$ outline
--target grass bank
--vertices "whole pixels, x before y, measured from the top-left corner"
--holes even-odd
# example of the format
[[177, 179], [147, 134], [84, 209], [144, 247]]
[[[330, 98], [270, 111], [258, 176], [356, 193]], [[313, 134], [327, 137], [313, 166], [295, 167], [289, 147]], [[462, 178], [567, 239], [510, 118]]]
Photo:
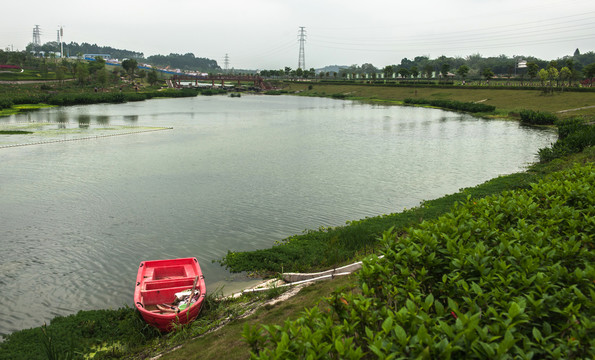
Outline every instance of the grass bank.
[[487, 105], [496, 106], [496, 116], [518, 118], [518, 114], [524, 109], [555, 113], [560, 111], [573, 110], [557, 114], [561, 118], [582, 116], [595, 121], [595, 108], [584, 108], [595, 105], [595, 92], [565, 92], [550, 94], [545, 94], [539, 90], [507, 90], [486, 88], [482, 89], [468, 89], [461, 87], [387, 87], [356, 85], [337, 85], [321, 83], [285, 83], [283, 90], [305, 96], [315, 96], [332, 97], [373, 102], [401, 104], [407, 98], [416, 99], [452, 100], [462, 102], [477, 102]]

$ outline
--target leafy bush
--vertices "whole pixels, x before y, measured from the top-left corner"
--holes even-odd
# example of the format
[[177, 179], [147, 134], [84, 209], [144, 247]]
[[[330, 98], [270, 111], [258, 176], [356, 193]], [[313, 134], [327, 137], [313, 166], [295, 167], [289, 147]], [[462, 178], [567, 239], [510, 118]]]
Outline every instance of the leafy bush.
[[595, 201], [595, 166], [588, 164], [555, 174], [546, 181], [541, 181], [528, 190], [512, 191], [474, 201], [470, 199], [435, 221], [427, 221], [398, 238], [390, 229], [383, 234], [383, 259], [373, 256], [366, 260], [359, 274], [359, 291], [348, 293], [337, 292], [325, 300], [328, 305], [307, 310], [295, 321], [287, 321], [281, 326], [245, 327], [243, 336], [252, 348], [254, 359], [349, 358], [464, 358], [468, 359], [595, 358], [595, 269], [594, 265]]
[[[66, 358], [66, 354], [79, 354], [103, 341], [113, 344], [117, 344], [127, 349], [131, 349], [150, 340], [159, 336], [159, 332], [147, 325], [138, 312], [131, 308], [123, 308], [115, 310], [105, 310], [81, 311], [75, 315], [54, 318], [48, 326], [40, 327], [18, 331], [7, 336], [4, 342], [0, 343], [0, 359], [33, 359]], [[51, 357], [52, 354], [58, 357]]]
[[495, 106], [483, 104], [474, 103], [470, 102], [462, 102], [450, 100], [430, 99], [416, 99], [408, 98], [403, 100], [405, 104], [418, 104], [429, 105], [452, 110], [468, 112], [472, 113], [476, 113], [485, 112], [486, 113], [495, 111]]
[[556, 115], [549, 113], [530, 110], [523, 110], [519, 113], [522, 123], [536, 125], [553, 125], [557, 120]]
[[9, 108], [13, 106], [13, 102], [9, 99], [4, 99], [0, 98], [0, 110]]
[[538, 155], [541, 162], [546, 162], [567, 155], [580, 152], [589, 146], [595, 146], [595, 126], [585, 124], [583, 120], [579, 118], [573, 118], [571, 119], [557, 122], [559, 138], [550, 148], [543, 148], [538, 151]]

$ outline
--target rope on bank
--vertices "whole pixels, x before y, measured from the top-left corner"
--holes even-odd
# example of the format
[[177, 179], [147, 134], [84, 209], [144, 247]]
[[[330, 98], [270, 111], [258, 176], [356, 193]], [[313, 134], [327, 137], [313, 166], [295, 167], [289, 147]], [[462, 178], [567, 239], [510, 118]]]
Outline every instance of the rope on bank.
[[[253, 288], [243, 290], [233, 294], [228, 297], [235, 298], [244, 294], [269, 290], [273, 288], [277, 288], [300, 285], [323, 280], [331, 280], [338, 276], [343, 276], [348, 275], [362, 268], [362, 260], [345, 266], [316, 273], [286, 273], [280, 274], [285, 283], [279, 284], [279, 280], [271, 280], [263, 283]], [[382, 254], [379, 259], [385, 257]]]
[[64, 142], [71, 141], [88, 140], [108, 137], [126, 135], [142, 133], [173, 129], [173, 127], [167, 127], [165, 128], [149, 129], [133, 131], [112, 134], [98, 135], [79, 138], [64, 139], [60, 139], [44, 141], [30, 143], [20, 144], [0, 145], [0, 149], [4, 148], [19, 147], [25, 146], [46, 144]]

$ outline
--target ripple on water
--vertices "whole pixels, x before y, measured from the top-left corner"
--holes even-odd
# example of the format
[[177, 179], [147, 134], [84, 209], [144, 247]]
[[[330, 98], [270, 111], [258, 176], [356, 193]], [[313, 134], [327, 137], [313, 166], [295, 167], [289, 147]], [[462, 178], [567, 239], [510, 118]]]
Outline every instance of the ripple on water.
[[201, 98], [160, 100], [131, 104], [87, 106], [49, 109], [48, 114], [75, 120], [81, 114], [89, 117], [91, 129], [100, 115], [102, 125], [127, 125], [133, 115], [138, 126], [174, 126], [174, 130], [95, 140], [3, 149], [0, 176], [2, 206], [0, 248], [0, 334], [43, 324], [56, 315], [68, 315], [82, 309], [116, 308], [131, 302], [137, 268], [141, 260], [197, 256], [209, 285], [249, 283], [210, 261], [222, 258], [228, 250], [239, 251], [270, 247], [276, 241], [311, 228], [345, 225], [345, 221], [392, 212], [418, 205], [421, 200], [434, 198], [518, 169], [532, 159], [537, 149], [551, 144], [556, 134], [516, 126], [509, 122], [485, 121], [436, 110], [372, 106], [326, 99], [245, 96], [239, 101], [222, 98]]

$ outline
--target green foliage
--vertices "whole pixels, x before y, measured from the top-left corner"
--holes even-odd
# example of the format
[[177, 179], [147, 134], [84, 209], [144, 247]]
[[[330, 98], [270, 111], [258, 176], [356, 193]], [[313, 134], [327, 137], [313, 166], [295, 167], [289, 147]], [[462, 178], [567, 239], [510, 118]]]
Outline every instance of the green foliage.
[[13, 105], [13, 101], [10, 99], [6, 99], [0, 98], [0, 110], [5, 109], [11, 108]]
[[373, 256], [365, 260], [359, 276], [359, 292], [336, 293], [325, 299], [327, 307], [307, 309], [296, 321], [286, 321], [283, 326], [262, 326], [258, 329], [244, 328], [244, 336], [252, 348], [252, 359], [359, 358], [403, 359], [408, 358], [467, 358], [471, 359], [591, 358], [595, 357], [595, 270], [594, 264], [595, 202], [595, 166], [588, 164], [558, 173], [526, 190], [511, 191], [479, 200], [469, 199], [437, 219], [409, 229], [407, 236], [398, 237], [391, 229], [382, 234], [383, 258]]
[[224, 89], [208, 88], [206, 89], [200, 89], [199, 92], [202, 95], [206, 96], [217, 95], [225, 94], [228, 92]]
[[526, 124], [539, 125], [553, 125], [558, 119], [556, 115], [547, 112], [543, 112], [530, 110], [522, 110], [519, 114], [522, 122]]
[[177, 68], [185, 70], [192, 70], [196, 71], [198, 69], [204, 72], [208, 72], [221, 70], [216, 61], [210, 59], [197, 57], [192, 53], [181, 54], [171, 53], [168, 55], [155, 55], [147, 57], [147, 62], [157, 66], [164, 67], [168, 66], [172, 68]]
[[129, 308], [123, 308], [116, 310], [81, 311], [75, 315], [54, 318], [48, 326], [18, 331], [7, 336], [4, 342], [0, 343], [0, 359], [61, 359], [70, 358], [83, 353], [94, 347], [103, 345], [107, 343], [118, 344], [127, 349], [133, 349], [159, 336], [159, 332], [146, 324], [135, 309]]
[[547, 162], [557, 158], [582, 151], [587, 147], [595, 145], [595, 127], [587, 124], [580, 118], [573, 118], [557, 122], [559, 138], [550, 148], [543, 148], [538, 151], [538, 154], [541, 162]]
[[427, 99], [418, 99], [408, 98], [403, 100], [405, 104], [418, 104], [429, 105], [452, 110], [468, 112], [473, 113], [486, 113], [495, 111], [495, 106], [483, 104], [474, 103], [470, 102], [462, 102], [451, 100]]

